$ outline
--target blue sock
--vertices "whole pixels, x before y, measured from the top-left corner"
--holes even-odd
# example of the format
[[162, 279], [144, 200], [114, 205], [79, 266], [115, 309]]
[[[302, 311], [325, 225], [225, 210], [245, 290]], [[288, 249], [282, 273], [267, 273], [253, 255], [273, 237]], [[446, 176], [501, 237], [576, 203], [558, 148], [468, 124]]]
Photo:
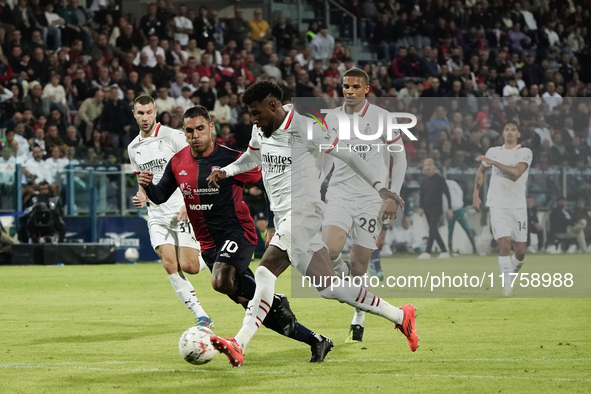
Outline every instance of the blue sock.
[[254, 296], [256, 285], [253, 272], [248, 268], [246, 271], [239, 276], [240, 280], [240, 288], [238, 292], [239, 295], [249, 300], [253, 300]]
[[318, 335], [304, 326], [299, 323], [296, 323], [294, 332], [291, 338], [301, 342], [303, 342], [311, 346], [319, 342], [317, 337]]
[[377, 249], [373, 251], [370, 259], [371, 265], [372, 263], [375, 269], [377, 273], [378, 272], [382, 271], [381, 265], [380, 254], [380, 249]]

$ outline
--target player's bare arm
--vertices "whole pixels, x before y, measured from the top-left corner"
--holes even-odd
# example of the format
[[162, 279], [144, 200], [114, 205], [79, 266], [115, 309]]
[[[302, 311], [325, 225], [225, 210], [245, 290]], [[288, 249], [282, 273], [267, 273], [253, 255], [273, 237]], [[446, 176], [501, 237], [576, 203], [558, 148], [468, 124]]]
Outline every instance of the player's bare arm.
[[[473, 196], [473, 206], [476, 211], [480, 213], [481, 211], [482, 203], [479, 194], [480, 194], [480, 190], [484, 182], [484, 177], [487, 167], [481, 165], [478, 170], [476, 175]], [[483, 155], [478, 157], [484, 157]]]
[[516, 167], [507, 166], [495, 161], [488, 158], [483, 155], [476, 157], [476, 161], [481, 161], [485, 162], [490, 165], [492, 165], [498, 168], [506, 174], [510, 176], [515, 181], [526, 171], [528, 167], [526, 163], [518, 163]]

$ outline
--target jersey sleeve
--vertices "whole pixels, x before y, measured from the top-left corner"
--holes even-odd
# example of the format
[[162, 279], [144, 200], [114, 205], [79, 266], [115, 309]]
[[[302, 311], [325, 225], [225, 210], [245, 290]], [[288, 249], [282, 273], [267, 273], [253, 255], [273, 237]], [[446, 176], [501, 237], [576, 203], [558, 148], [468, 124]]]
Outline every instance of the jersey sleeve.
[[127, 149], [128, 149], [128, 154], [130, 162], [130, 165], [134, 173], [139, 173], [140, 171], [139, 167], [135, 159], [135, 153], [130, 144]]
[[257, 168], [261, 165], [261, 161], [259, 133], [262, 132], [255, 126], [252, 127], [252, 132], [247, 151], [238, 157], [236, 161], [222, 168], [228, 177], [247, 172]]
[[161, 204], [167, 201], [174, 192], [175, 192], [178, 187], [177, 182], [172, 169], [172, 159], [167, 165], [165, 170], [160, 180], [157, 184], [151, 183], [144, 189], [148, 198], [156, 204]]
[[[490, 159], [492, 159], [492, 148], [489, 148], [484, 156]], [[491, 165], [485, 162], [486, 161], [481, 161], [481, 165], [486, 168], [489, 168]]]
[[528, 148], [522, 148], [517, 150], [518, 163], [523, 163], [527, 164], [528, 168], [531, 166], [532, 159], [533, 155], [531, 150]]
[[[237, 181], [244, 183], [248, 183], [253, 184], [260, 180], [262, 175], [261, 173], [261, 169], [258, 165], [257, 167], [245, 172], [240, 173], [233, 176]], [[242, 155], [241, 153], [238, 157], [238, 160]]]
[[187, 146], [188, 146], [184, 132], [176, 130], [172, 130], [171, 132], [171, 136], [172, 146], [175, 153], [177, 153], [183, 149]]

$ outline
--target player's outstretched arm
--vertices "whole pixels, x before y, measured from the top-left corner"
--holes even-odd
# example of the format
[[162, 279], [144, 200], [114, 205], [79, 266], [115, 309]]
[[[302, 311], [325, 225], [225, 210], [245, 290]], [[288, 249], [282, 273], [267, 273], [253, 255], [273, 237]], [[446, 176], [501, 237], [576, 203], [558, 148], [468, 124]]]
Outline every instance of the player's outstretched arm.
[[234, 162], [226, 166], [219, 170], [215, 170], [209, 175], [207, 179], [210, 188], [219, 188], [219, 181], [227, 177], [235, 176], [235, 175], [250, 171], [261, 165], [261, 159], [259, 149], [254, 150], [249, 147], [247, 151], [243, 154]]
[[[407, 161], [404, 146], [400, 144], [393, 144], [401, 147], [400, 151], [391, 151], [390, 153], [392, 158], [394, 159], [391, 171], [391, 183], [390, 190], [398, 195], [399, 195], [403, 184], [407, 167]], [[396, 217], [398, 204], [395, 200], [389, 199], [384, 202], [382, 214], [384, 220], [390, 217]]]
[[341, 160], [351, 167], [351, 168], [376, 190], [377, 190], [383, 200], [391, 199], [394, 200], [397, 206], [393, 211], [387, 214], [384, 211], [383, 218], [386, 219], [395, 219], [397, 215], [398, 205], [403, 211], [405, 203], [398, 195], [387, 188], [380, 180], [375, 178], [372, 169], [368, 167], [366, 163], [356, 154], [348, 152], [340, 151], [338, 149], [334, 149], [327, 153]]
[[514, 182], [528, 169], [528, 164], [522, 162], [518, 163], [516, 167], [507, 166], [500, 163], [496, 161], [490, 159], [483, 155], [476, 157], [476, 161], [481, 161], [494, 166], [498, 168], [506, 174], [510, 176]]
[[482, 204], [479, 194], [484, 181], [484, 178], [487, 167], [481, 165], [478, 170], [476, 175], [474, 187], [473, 198], [473, 207], [477, 212], [481, 212]]
[[167, 201], [176, 190], [178, 186], [172, 170], [171, 162], [169, 162], [160, 181], [156, 184], [152, 183], [154, 174], [149, 171], [142, 171], [138, 176], [138, 182], [145, 192], [150, 201], [156, 204], [161, 204]]

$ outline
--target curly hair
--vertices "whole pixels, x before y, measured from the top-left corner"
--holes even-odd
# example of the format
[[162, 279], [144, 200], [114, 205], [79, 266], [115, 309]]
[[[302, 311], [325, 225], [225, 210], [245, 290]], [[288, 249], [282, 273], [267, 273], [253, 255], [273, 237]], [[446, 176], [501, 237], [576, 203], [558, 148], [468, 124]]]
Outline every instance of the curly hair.
[[283, 96], [283, 92], [281, 88], [276, 84], [269, 81], [260, 81], [253, 84], [245, 90], [242, 100], [244, 104], [249, 105], [256, 101], [261, 102], [270, 96], [280, 101], [282, 100]]

